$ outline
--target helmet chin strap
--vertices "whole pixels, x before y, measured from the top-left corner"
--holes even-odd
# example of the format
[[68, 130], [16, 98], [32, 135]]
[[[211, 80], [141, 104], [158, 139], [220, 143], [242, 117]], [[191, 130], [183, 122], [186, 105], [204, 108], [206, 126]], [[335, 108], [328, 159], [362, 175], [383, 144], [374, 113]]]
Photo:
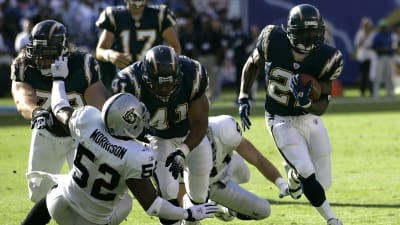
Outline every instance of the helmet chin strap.
[[40, 69], [41, 74], [44, 76], [52, 76], [50, 67], [49, 69]]

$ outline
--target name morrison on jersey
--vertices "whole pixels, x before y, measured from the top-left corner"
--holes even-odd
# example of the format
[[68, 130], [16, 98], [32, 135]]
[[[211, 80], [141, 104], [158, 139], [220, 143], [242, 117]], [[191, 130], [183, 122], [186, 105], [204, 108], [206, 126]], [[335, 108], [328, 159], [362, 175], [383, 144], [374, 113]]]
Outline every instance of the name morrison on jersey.
[[121, 146], [113, 144], [111, 144], [107, 137], [97, 129], [90, 135], [90, 137], [91, 139], [102, 148], [115, 156], [121, 159], [123, 158], [127, 151], [127, 149]]

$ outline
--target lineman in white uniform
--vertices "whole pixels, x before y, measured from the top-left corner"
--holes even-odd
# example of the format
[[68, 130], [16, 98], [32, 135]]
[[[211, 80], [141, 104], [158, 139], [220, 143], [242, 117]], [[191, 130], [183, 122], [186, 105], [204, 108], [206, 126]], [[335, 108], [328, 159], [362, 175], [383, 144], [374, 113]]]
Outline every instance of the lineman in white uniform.
[[110, 224], [120, 224], [130, 211], [121, 204], [122, 197], [127, 194], [128, 188], [149, 215], [172, 219], [199, 220], [210, 217], [217, 209], [216, 205], [208, 204], [197, 205], [187, 210], [175, 206], [158, 196], [156, 191], [150, 179], [153, 175], [157, 162], [152, 151], [132, 139], [138, 137], [147, 124], [149, 115], [145, 106], [131, 94], [123, 93], [115, 95], [105, 102], [102, 112], [91, 106], [82, 107], [76, 110], [70, 107], [65, 91], [64, 80], [67, 75], [57, 70], [64, 65], [56, 61], [54, 65], [52, 96], [52, 109], [58, 119], [65, 127], [77, 144], [76, 154], [71, 172], [66, 176], [54, 176], [50, 174], [41, 172], [33, 172], [28, 176], [42, 178], [46, 176], [55, 177], [58, 186], [52, 189], [47, 196], [38, 202], [22, 224], [46, 224], [52, 217], [58, 224], [79, 225]]
[[[209, 117], [209, 127], [207, 135], [212, 146], [213, 152], [213, 160], [214, 166], [211, 173], [210, 180], [210, 199], [215, 202], [226, 207], [221, 209], [220, 213], [228, 213], [233, 216], [221, 215], [217, 217], [226, 220], [232, 220], [234, 215], [243, 220], [258, 220], [266, 218], [270, 215], [270, 205], [268, 201], [242, 188], [239, 184], [248, 182], [250, 178], [250, 171], [244, 159], [256, 167], [268, 180], [276, 185], [280, 191], [279, 198], [288, 195], [288, 185], [274, 165], [259, 152], [251, 142], [242, 136], [242, 132], [240, 127], [233, 117], [228, 115], [219, 115], [221, 116]], [[186, 196], [184, 196], [183, 205], [190, 204]], [[234, 153], [236, 150], [238, 154]]]

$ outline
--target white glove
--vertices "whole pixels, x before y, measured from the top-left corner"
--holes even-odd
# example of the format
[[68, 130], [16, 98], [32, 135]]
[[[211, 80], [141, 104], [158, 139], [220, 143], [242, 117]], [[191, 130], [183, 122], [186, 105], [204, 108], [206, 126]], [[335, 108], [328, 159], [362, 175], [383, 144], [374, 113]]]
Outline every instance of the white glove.
[[205, 204], [195, 205], [187, 209], [188, 214], [188, 218], [185, 220], [192, 221], [198, 221], [207, 218], [212, 218], [214, 213], [218, 212], [218, 206], [214, 204], [210, 203], [203, 203]]
[[275, 183], [276, 185], [279, 189], [279, 198], [282, 198], [288, 195], [289, 195], [289, 187], [287, 183], [284, 179], [280, 177], [281, 178], [276, 179]]
[[60, 56], [59, 58], [55, 60], [55, 62], [51, 64], [51, 69], [53, 80], [65, 80], [67, 77], [69, 73], [68, 66], [68, 57], [64, 57]]

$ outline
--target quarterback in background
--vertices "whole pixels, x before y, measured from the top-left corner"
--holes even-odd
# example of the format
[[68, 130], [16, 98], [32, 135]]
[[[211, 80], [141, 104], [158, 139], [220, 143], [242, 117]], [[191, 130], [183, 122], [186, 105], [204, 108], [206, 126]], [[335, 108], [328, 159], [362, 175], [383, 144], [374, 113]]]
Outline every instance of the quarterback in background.
[[[303, 193], [314, 208], [329, 225], [342, 225], [342, 223], [333, 212], [324, 192], [331, 186], [331, 147], [327, 131], [320, 116], [325, 112], [330, 102], [332, 81], [338, 78], [342, 71], [343, 64], [342, 53], [337, 49], [324, 43], [325, 25], [319, 10], [310, 4], [300, 4], [291, 9], [288, 18], [287, 27], [271, 25], [266, 26], [259, 35], [256, 47], [249, 57], [242, 71], [241, 88], [238, 101], [239, 105], [239, 112], [243, 129], [249, 129], [251, 125], [249, 118], [250, 112], [250, 106], [248, 96], [251, 87], [261, 67], [265, 67], [266, 94], [265, 105], [267, 125], [277, 148], [285, 161], [289, 179], [290, 195], [297, 200]], [[321, 88], [321, 94], [319, 99], [311, 100], [312, 81], [303, 84], [302, 74], [311, 74], [319, 81]]]
[[103, 81], [109, 89], [111, 82], [116, 73], [115, 66], [119, 69], [124, 68], [143, 57], [147, 50], [157, 45], [163, 44], [164, 40], [170, 46], [174, 48], [177, 53], [181, 54], [181, 47], [175, 27], [176, 23], [176, 19], [174, 14], [167, 6], [162, 4], [158, 5], [147, 5], [147, 0], [125, 0], [126, 6], [107, 7], [100, 15], [96, 23], [96, 26], [103, 29], [96, 47], [96, 56], [100, 63], [104, 76]]

